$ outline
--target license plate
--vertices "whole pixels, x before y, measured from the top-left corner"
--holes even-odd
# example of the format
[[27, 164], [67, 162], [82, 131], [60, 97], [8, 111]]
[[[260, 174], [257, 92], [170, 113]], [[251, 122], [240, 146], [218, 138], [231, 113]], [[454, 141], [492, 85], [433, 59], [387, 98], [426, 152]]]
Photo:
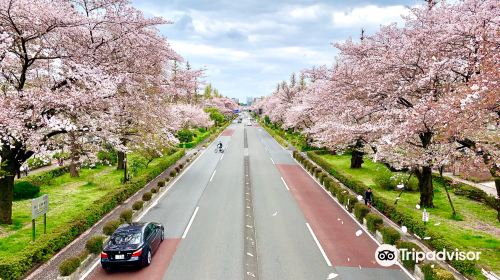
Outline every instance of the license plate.
[[123, 260], [124, 259], [124, 255], [115, 255], [115, 259], [118, 260]]

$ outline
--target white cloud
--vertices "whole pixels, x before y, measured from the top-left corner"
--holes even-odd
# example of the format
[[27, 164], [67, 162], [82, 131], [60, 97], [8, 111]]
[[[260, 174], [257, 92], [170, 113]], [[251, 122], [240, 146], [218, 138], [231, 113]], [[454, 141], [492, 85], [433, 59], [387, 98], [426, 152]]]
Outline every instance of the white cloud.
[[403, 6], [399, 5], [393, 6], [381, 7], [373, 5], [366, 5], [368, 6], [354, 8], [348, 11], [333, 12], [332, 17], [332, 21], [335, 27], [346, 27], [369, 26], [384, 24], [389, 24], [395, 22], [402, 22], [401, 15], [406, 14], [409, 12], [407, 8]]
[[243, 60], [249, 57], [250, 53], [246, 51], [228, 48], [219, 47], [211, 46], [212, 45], [193, 43], [184, 41], [180, 41], [172, 40], [171, 43], [172, 47], [178, 52], [187, 57], [194, 56], [228, 61], [235, 62]]
[[293, 19], [302, 20], [314, 20], [318, 18], [322, 13], [322, 9], [323, 8], [318, 5], [315, 5], [311, 6], [300, 6], [292, 8], [289, 12], [289, 14]]

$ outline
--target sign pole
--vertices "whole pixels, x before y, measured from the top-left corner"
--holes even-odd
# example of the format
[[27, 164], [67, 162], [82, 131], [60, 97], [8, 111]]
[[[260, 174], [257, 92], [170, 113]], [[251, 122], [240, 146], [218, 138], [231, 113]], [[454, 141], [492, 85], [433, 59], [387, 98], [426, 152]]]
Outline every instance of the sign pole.
[[44, 234], [46, 234], [46, 223], [47, 225], [46, 220], [46, 212], [44, 215]]
[[32, 219], [32, 240], [35, 241], [36, 230], [35, 229], [35, 219]]

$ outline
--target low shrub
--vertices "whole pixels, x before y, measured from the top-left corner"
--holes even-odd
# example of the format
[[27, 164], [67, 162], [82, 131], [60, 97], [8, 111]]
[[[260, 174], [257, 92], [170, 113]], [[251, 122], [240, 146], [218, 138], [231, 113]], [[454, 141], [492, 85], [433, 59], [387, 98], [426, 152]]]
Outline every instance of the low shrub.
[[182, 164], [179, 164], [179, 168], [182, 169], [184, 168], [184, 164], [180, 163]]
[[142, 200], [144, 201], [148, 201], [151, 200], [152, 194], [151, 192], [145, 192], [142, 196]]
[[165, 182], [169, 182], [170, 181], [170, 177], [166, 177], [168, 178], [165, 178]]
[[421, 266], [421, 269], [424, 275], [424, 280], [453, 280], [455, 279], [452, 273], [440, 267], [436, 264], [432, 263], [428, 263]]
[[143, 208], [144, 201], [140, 200], [139, 201], [135, 201], [133, 205], [132, 204], [132, 209], [137, 211]]
[[363, 203], [357, 202], [354, 207], [354, 214], [358, 221], [363, 222], [363, 218], [370, 212], [370, 209]]
[[59, 267], [59, 272], [61, 275], [62, 276], [68, 276], [70, 275], [77, 270], [80, 265], [81, 261], [82, 260], [78, 257], [70, 257], [62, 262]]
[[433, 271], [435, 278], [433, 279], [440, 280], [455, 280], [455, 278], [451, 272], [447, 270], [440, 268], [435, 268]]
[[161, 180], [157, 182], [157, 186], [161, 188], [165, 186], [165, 181]]
[[380, 172], [373, 180], [375, 184], [376, 184], [382, 188], [388, 190], [393, 190], [394, 188], [392, 183], [391, 176], [392, 176], [390, 172]]
[[118, 220], [111, 220], [113, 221], [108, 221], [103, 227], [103, 232], [104, 234], [109, 236], [113, 234], [116, 229], [120, 226], [121, 222]]
[[132, 222], [132, 217], [133, 213], [132, 209], [128, 209], [123, 211], [120, 213], [120, 218], [121, 222], [125, 222], [130, 223]]
[[370, 232], [374, 233], [379, 227], [383, 225], [383, 219], [377, 214], [371, 212], [367, 214], [365, 218], [367, 222], [367, 227]]
[[351, 194], [347, 194], [345, 198], [345, 203], [349, 212], [352, 212], [354, 208], [354, 207], [358, 202], [357, 198], [356, 196]]
[[383, 242], [386, 244], [390, 244], [393, 245], [398, 241], [400, 240], [401, 236], [399, 232], [395, 229], [389, 226], [385, 226], [380, 229], [383, 238]]
[[19, 181], [15, 183], [13, 192], [14, 200], [30, 199], [33, 198], [37, 197], [40, 191], [40, 187], [31, 183], [32, 182], [24, 181]]
[[103, 236], [93, 236], [87, 241], [85, 247], [88, 252], [94, 254], [100, 254], [103, 248], [103, 243], [105, 239], [105, 237]]
[[180, 169], [181, 170], [179, 166], [176, 166], [175, 169], [176, 173], [180, 173]]
[[[422, 251], [420, 247], [416, 244], [412, 242], [404, 241], [400, 241], [396, 243], [397, 248], [402, 249], [407, 249], [408, 252], [412, 252], [413, 250], [418, 251]], [[414, 271], [416, 263], [416, 260], [412, 257], [416, 256], [413, 254], [409, 254], [409, 258], [407, 258], [403, 259], [403, 257], [399, 257], [404, 267], [411, 271]]]
[[175, 177], [177, 174], [176, 170], [171, 170], [169, 175], [171, 176], [169, 177]]
[[151, 190], [151, 193], [154, 194], [158, 192], [158, 189], [153, 187]]

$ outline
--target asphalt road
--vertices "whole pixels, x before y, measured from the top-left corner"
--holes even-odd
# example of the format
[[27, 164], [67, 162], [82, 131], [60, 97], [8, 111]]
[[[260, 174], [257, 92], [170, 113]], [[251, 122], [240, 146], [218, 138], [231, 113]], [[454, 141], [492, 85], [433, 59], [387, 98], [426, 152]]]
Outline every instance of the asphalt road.
[[225, 154], [214, 153], [215, 144], [210, 145], [188, 168], [169, 190], [141, 220], [159, 222], [165, 225], [167, 238], [153, 258], [151, 267], [107, 273], [97, 266], [86, 279], [267, 279], [271, 280], [280, 279], [411, 279], [398, 267], [382, 268], [375, 263], [374, 254], [378, 244], [365, 233], [358, 236], [359, 225], [335, 202], [317, 184], [269, 134], [259, 127], [233, 123], [219, 138], [224, 144]]

